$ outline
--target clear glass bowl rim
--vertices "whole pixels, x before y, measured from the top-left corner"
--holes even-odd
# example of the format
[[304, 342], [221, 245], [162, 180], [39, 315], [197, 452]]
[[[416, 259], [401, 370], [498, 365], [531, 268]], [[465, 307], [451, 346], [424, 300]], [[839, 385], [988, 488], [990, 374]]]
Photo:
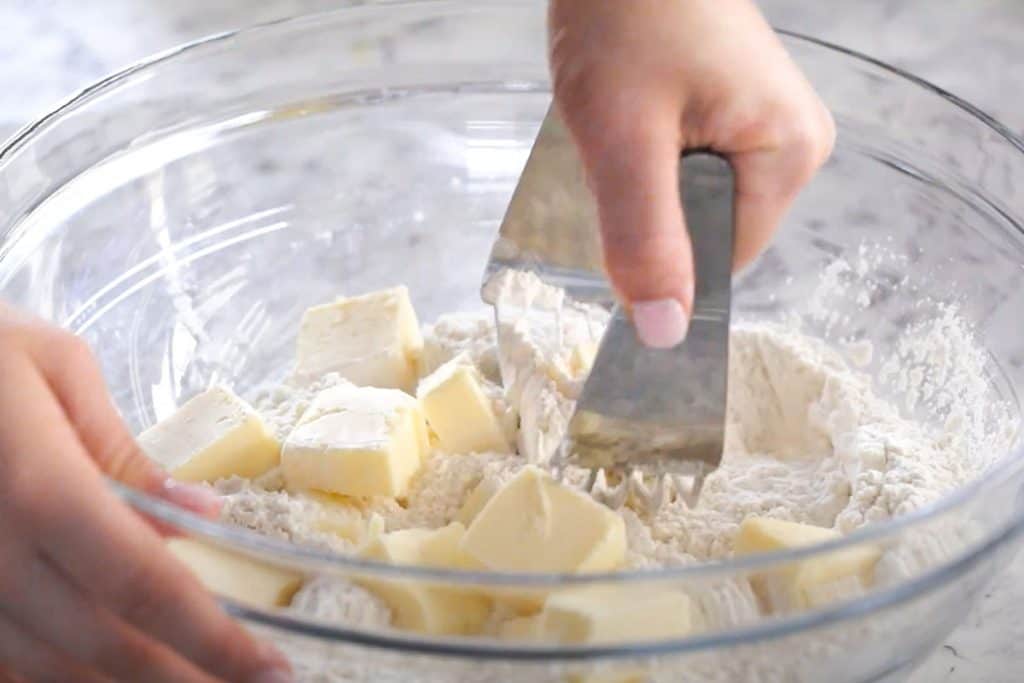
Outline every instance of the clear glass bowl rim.
[[[207, 519], [113, 480], [107, 480], [116, 494], [137, 510], [198, 537], [289, 566], [332, 573], [368, 575], [428, 581], [461, 582], [484, 586], [560, 586], [603, 583], [624, 584], [705, 579], [720, 575], [750, 572], [882, 539], [970, 504], [987, 490], [1024, 473], [1024, 445], [1000, 459], [983, 476], [936, 502], [894, 519], [870, 525], [834, 541], [787, 551], [778, 551], [684, 567], [580, 575], [467, 571], [396, 565], [302, 547], [235, 526]], [[424, 653], [504, 659], [561, 659], [639, 656], [684, 652], [775, 637], [856, 617], [902, 603], [931, 588], [951, 581], [1007, 544], [1024, 535], [1024, 510], [1010, 523], [987, 535], [972, 551], [888, 589], [873, 592], [854, 601], [731, 631], [659, 642], [593, 647], [530, 647], [474, 640], [379, 634], [309, 621], [297, 616], [251, 608], [225, 599], [225, 605], [235, 616], [301, 633], [364, 645]], [[126, 79], [188, 53], [218, 43], [269, 30], [286, 30], [332, 18], [354, 17], [421, 7], [469, 9], [461, 0], [383, 0], [377, 3], [352, 5], [276, 20], [206, 36], [149, 56], [76, 92], [48, 113], [18, 130], [0, 149], [0, 174], [9, 158], [65, 116], [116, 89]], [[792, 31], [775, 28], [787, 41], [802, 43], [869, 65], [896, 79], [932, 93], [968, 115], [1024, 155], [1024, 139], [974, 105], [921, 78], [882, 61], [844, 47]], [[529, 0], [497, 0], [472, 9], [483, 12], [530, 5]], [[1024, 224], [1002, 215], [1024, 236]]]

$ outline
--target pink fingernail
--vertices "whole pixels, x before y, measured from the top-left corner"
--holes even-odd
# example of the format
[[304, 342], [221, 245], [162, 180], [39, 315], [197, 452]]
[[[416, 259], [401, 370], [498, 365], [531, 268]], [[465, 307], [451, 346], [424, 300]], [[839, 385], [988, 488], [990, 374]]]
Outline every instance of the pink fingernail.
[[667, 298], [634, 303], [632, 311], [634, 324], [640, 341], [649, 348], [662, 349], [672, 348], [682, 342], [686, 337], [689, 321], [685, 311], [682, 306], [676, 299]]
[[222, 500], [214, 491], [207, 486], [184, 483], [169, 479], [163, 483], [163, 499], [185, 508], [204, 515], [213, 515], [220, 512]]

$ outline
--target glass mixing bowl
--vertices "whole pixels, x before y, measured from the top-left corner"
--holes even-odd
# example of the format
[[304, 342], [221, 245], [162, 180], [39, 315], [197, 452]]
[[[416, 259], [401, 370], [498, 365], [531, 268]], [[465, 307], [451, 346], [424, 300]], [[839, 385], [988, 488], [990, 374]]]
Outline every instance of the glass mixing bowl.
[[[138, 431], [171, 413], [185, 398], [215, 382], [231, 382], [243, 395], [282, 376], [290, 364], [297, 323], [303, 308], [348, 293], [406, 282], [425, 321], [449, 310], [479, 307], [479, 280], [489, 246], [549, 100], [540, 4], [463, 2], [364, 5], [217, 36], [157, 56], [94, 85], [16, 136], [0, 153], [0, 297], [73, 330], [93, 345], [123, 417]], [[388, 566], [301, 548], [201, 519], [133, 491], [121, 491], [133, 504], [196, 537], [306, 572], [535, 591], [588, 582], [631, 591], [669, 585], [707, 597], [722, 613], [687, 638], [583, 646], [528, 646], [488, 639], [429, 637], [360, 625], [354, 618], [315, 619], [292, 610], [267, 611], [226, 602], [234, 613], [284, 646], [305, 681], [551, 681], [592, 673], [676, 681], [899, 681], [961, 620], [985, 583], [1004, 566], [1024, 526], [1024, 462], [1013, 435], [971, 456], [993, 462], [984, 476], [935, 504], [824, 546], [678, 569], [583, 577], [490, 575]], [[780, 320], [799, 314], [808, 330], [839, 342], [855, 339], [874, 344], [871, 372], [907, 352], [907, 331], [953, 302], [987, 350], [975, 378], [971, 417], [989, 420], [989, 406], [1005, 405], [1019, 423], [1015, 391], [1024, 381], [1024, 343], [1017, 316], [1024, 307], [1024, 146], [1001, 126], [958, 99], [888, 66], [805, 37], [786, 35], [784, 41], [836, 116], [840, 136], [833, 158], [799, 200], [769, 251], [736, 281], [736, 315]], [[745, 577], [833, 551], [868, 546], [920, 558], [896, 580], [795, 613], [763, 617], [738, 590]], [[814, 296], [824, 271], [850, 279], [847, 295]], [[922, 411], [922, 418], [938, 423], [944, 415]], [[864, 258], [881, 244], [886, 258]], [[899, 399], [899, 386], [879, 387]]]

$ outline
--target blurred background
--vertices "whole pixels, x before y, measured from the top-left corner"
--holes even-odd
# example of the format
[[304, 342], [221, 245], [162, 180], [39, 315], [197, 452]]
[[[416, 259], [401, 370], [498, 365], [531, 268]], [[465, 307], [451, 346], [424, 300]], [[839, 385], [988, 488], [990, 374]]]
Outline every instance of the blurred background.
[[[137, 59], [186, 41], [244, 25], [366, 1], [337, 0], [0, 0], [0, 137], [5, 137], [79, 88]], [[1020, 39], [1024, 28], [1024, 0], [761, 0], [760, 5], [774, 25], [812, 35], [862, 52], [912, 72], [972, 102], [1021, 133], [1024, 129], [1024, 48]]]
[[[203, 36], [254, 23], [356, 3], [333, 0], [0, 0], [0, 139], [4, 139], [84, 86], [145, 56]], [[921, 76], [972, 103], [1024, 135], [1024, 0], [762, 0], [761, 6], [775, 26], [811, 35], [861, 52]], [[1024, 662], [1024, 556], [990, 590], [966, 622], [913, 678], [914, 683], [1000, 683], [1020, 680]]]

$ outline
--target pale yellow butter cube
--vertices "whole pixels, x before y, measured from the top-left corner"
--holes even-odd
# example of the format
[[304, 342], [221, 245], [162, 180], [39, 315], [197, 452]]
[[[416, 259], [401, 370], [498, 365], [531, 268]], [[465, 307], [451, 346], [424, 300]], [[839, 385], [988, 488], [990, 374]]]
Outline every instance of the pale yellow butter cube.
[[[386, 602], [392, 610], [396, 627], [431, 634], [470, 634], [479, 632], [490, 613], [490, 601], [477, 593], [427, 581], [415, 580], [356, 578], [358, 582]], [[461, 524], [454, 523], [438, 530], [410, 529], [384, 534], [373, 540], [362, 551], [363, 557], [398, 564], [455, 569], [464, 567], [459, 546], [465, 530]]]
[[542, 637], [547, 641], [574, 644], [609, 644], [621, 642], [666, 639], [685, 636], [693, 630], [692, 600], [683, 592], [670, 590], [648, 590], [632, 587], [602, 587], [569, 588], [548, 595], [540, 616]]
[[440, 449], [449, 453], [506, 452], [510, 449], [501, 422], [495, 412], [493, 401], [484, 393], [483, 378], [465, 354], [460, 354], [440, 367], [420, 383], [417, 394], [429, 425], [438, 438]]
[[466, 498], [461, 507], [455, 516], [454, 520], [468, 527], [487, 503], [500, 488], [499, 482], [491, 477], [485, 477], [478, 483]]
[[[632, 587], [601, 587], [573, 588], [549, 594], [541, 612], [535, 615], [510, 619], [501, 624], [498, 635], [503, 639], [552, 644], [611, 644], [685, 637], [694, 630], [692, 601], [685, 593], [669, 589], [655, 590]], [[604, 665], [592, 670], [570, 674], [567, 679], [576, 683], [631, 683], [646, 680], [646, 671], [636, 666], [619, 667]]]
[[351, 496], [382, 496], [401, 497], [406, 493], [410, 479], [420, 467], [429, 447], [427, 427], [417, 400], [399, 390], [362, 387], [345, 384], [327, 389], [318, 394], [284, 444], [281, 457], [282, 473], [290, 490], [313, 489]]
[[515, 617], [507, 620], [501, 623], [498, 633], [500, 638], [508, 640], [535, 641], [540, 641], [543, 636], [543, 623], [540, 615], [532, 615], [534, 616]]
[[416, 384], [418, 358], [424, 346], [418, 320], [405, 287], [401, 286], [363, 295], [340, 299], [333, 303], [312, 307], [305, 312], [301, 322], [297, 345], [296, 378], [305, 381], [314, 380], [330, 372], [336, 372], [356, 385], [401, 389], [411, 392]]
[[189, 568], [202, 584], [211, 592], [251, 606], [267, 608], [287, 605], [303, 582], [303, 576], [299, 573], [281, 568], [217, 547], [192, 539], [177, 538], [167, 541], [167, 548]]
[[861, 545], [802, 561], [792, 580], [792, 600], [796, 605], [804, 607], [817, 607], [841, 599], [856, 597], [874, 582], [874, 569], [883, 552], [877, 546]]
[[[859, 587], [869, 586], [873, 580], [874, 566], [882, 555], [879, 547], [862, 545], [801, 560], [777, 569], [768, 571], [757, 577], [761, 591], [775, 608], [807, 608], [826, 602], [833, 593], [839, 594], [844, 582], [855, 581]], [[767, 518], [751, 517], [742, 522], [735, 546], [737, 554], [778, 551], [833, 541], [842, 537], [838, 531], [805, 524]], [[836, 591], [830, 590], [830, 586], [836, 586]]]
[[735, 544], [736, 553], [742, 555], [760, 552], [768, 552], [823, 543], [840, 538], [841, 534], [835, 530], [811, 525], [763, 517], [748, 517], [741, 524]]
[[174, 478], [184, 481], [213, 481], [235, 475], [247, 478], [254, 478], [276, 467], [280, 458], [280, 444], [253, 408], [227, 388], [216, 386], [190, 399], [172, 415], [144, 432], [137, 439], [142, 450], [151, 458], [168, 470]]
[[301, 495], [318, 503], [320, 513], [316, 522], [316, 527], [322, 531], [330, 533], [355, 545], [359, 545], [365, 542], [368, 536], [368, 521], [363, 512], [360, 499], [314, 490], [308, 490]]
[[625, 527], [621, 517], [585, 494], [557, 482], [535, 467], [527, 467], [490, 498], [475, 518], [462, 541], [463, 550], [473, 561], [486, 568], [499, 571], [548, 572], [596, 572], [612, 570], [621, 566], [625, 555], [626, 545]]

